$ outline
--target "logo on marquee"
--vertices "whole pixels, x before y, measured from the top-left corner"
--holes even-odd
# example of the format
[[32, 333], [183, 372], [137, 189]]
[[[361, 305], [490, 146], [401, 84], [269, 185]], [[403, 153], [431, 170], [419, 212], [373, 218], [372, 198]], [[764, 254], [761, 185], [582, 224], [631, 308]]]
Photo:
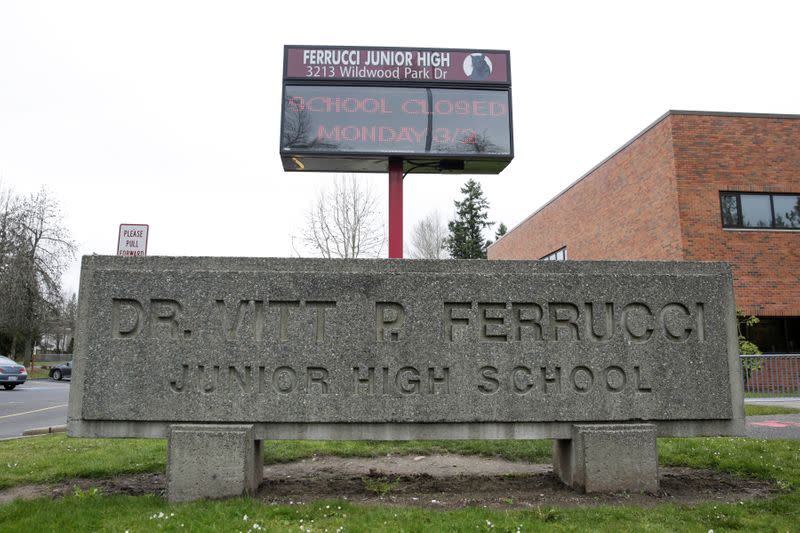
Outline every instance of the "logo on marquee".
[[463, 63], [463, 69], [465, 74], [469, 79], [476, 80], [483, 80], [488, 78], [492, 72], [492, 63], [489, 57], [482, 53], [475, 53], [467, 56]]

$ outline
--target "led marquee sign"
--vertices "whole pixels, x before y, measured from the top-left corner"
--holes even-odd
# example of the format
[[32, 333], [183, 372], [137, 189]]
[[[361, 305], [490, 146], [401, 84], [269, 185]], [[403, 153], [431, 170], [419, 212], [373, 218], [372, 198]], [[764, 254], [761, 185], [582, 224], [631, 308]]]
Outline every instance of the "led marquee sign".
[[437, 172], [445, 170], [473, 173], [499, 173], [513, 158], [509, 52], [491, 51], [286, 46], [285, 51], [280, 150], [285, 170], [387, 172], [389, 158], [402, 159], [406, 168], [416, 167], [420, 171]]

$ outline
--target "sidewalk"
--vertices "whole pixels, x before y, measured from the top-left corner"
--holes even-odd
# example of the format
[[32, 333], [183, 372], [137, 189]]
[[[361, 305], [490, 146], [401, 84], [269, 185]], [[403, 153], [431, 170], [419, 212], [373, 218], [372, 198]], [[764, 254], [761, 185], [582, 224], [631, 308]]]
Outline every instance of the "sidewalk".
[[764, 405], [800, 409], [800, 398], [794, 397], [789, 397], [785, 398], [745, 398], [745, 404]]

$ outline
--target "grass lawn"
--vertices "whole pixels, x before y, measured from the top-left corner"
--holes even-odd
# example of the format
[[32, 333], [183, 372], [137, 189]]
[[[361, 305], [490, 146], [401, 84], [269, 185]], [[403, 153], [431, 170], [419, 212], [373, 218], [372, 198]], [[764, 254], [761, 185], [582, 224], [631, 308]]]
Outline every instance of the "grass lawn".
[[28, 372], [29, 379], [46, 378], [50, 377], [49, 376], [49, 369], [45, 369], [37, 365], [35, 365], [33, 371]]
[[[735, 438], [695, 438], [691, 439], [659, 439], [659, 464], [711, 468], [778, 482], [787, 492], [765, 501], [731, 504], [706, 504], [695, 506], [664, 505], [648, 508], [624, 507], [562, 508], [543, 507], [530, 510], [497, 510], [474, 508], [446, 511], [402, 507], [360, 506], [343, 501], [318, 502], [306, 505], [266, 505], [248, 498], [172, 505], [157, 497], [106, 496], [88, 490], [60, 500], [17, 501], [0, 506], [0, 530], [7, 531], [275, 531], [486, 531], [706, 531], [742, 530], [795, 531], [800, 530], [800, 441], [769, 441]], [[114, 439], [72, 439], [60, 434], [42, 437], [0, 442], [0, 487], [81, 477], [105, 477], [120, 473], [164, 471], [165, 441], [158, 440]], [[445, 453], [480, 454], [534, 462], [549, 462], [551, 441], [344, 442], [284, 441], [265, 443], [265, 462], [280, 462], [316, 455], [362, 456]]]
[[28, 374], [30, 379], [41, 378], [49, 378], [49, 369], [55, 366], [63, 363], [67, 361], [57, 361], [55, 362], [51, 362], [41, 363], [35, 362], [34, 365], [33, 370], [28, 372]]
[[765, 405], [745, 404], [745, 412], [746, 416], [772, 415], [779, 414], [793, 414], [800, 413], [800, 409], [789, 408], [777, 406]]

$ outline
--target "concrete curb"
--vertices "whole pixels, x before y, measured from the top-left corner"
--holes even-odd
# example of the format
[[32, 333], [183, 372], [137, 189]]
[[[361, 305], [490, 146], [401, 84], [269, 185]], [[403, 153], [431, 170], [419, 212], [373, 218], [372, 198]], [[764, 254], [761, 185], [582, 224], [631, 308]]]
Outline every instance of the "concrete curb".
[[66, 425], [60, 425], [58, 426], [47, 427], [39, 428], [34, 428], [26, 430], [22, 434], [23, 436], [40, 435], [59, 432], [66, 432]]
[[793, 398], [763, 399], [746, 399], [744, 404], [755, 405], [770, 406], [791, 408], [800, 409], [800, 398], [792, 397]]

